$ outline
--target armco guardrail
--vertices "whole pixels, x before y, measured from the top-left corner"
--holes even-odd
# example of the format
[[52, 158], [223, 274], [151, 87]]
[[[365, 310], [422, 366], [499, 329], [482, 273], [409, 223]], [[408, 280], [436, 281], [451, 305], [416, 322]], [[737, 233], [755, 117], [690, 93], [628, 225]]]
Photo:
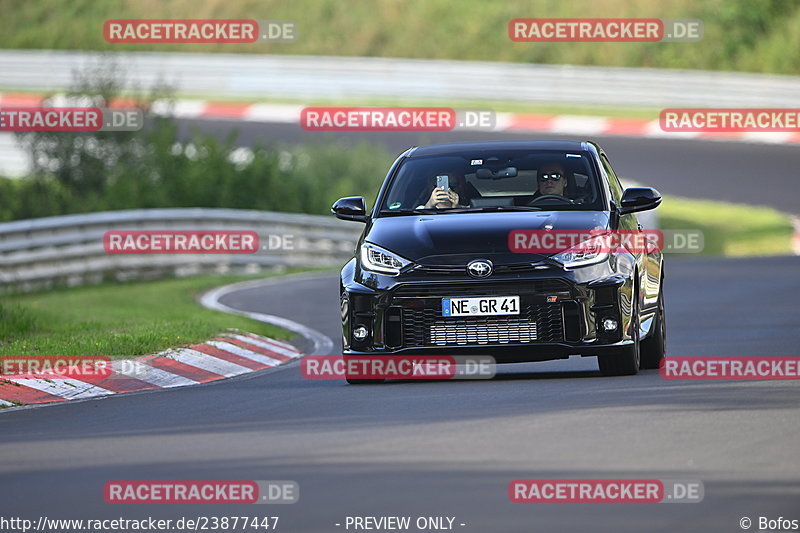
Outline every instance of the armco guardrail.
[[[59, 285], [76, 285], [114, 279], [119, 280], [188, 275], [204, 272], [256, 272], [263, 267], [286, 266], [327, 266], [342, 265], [352, 254], [362, 225], [325, 216], [243, 210], [202, 208], [130, 210], [73, 215], [19, 221], [0, 224], [0, 289], [23, 291]], [[251, 230], [258, 233], [262, 245], [269, 245], [269, 235], [291, 235], [291, 249], [267, 249], [254, 254], [148, 254], [142, 255], [108, 254], [103, 247], [103, 235], [110, 230], [190, 230]]]
[[800, 76], [664, 69], [623, 68], [441, 60], [348, 57], [290, 56], [252, 54], [212, 54], [132, 52], [108, 53], [22, 50], [0, 52], [0, 69], [3, 89], [62, 91], [72, 84], [74, 72], [111, 60], [124, 68], [127, 79], [146, 89], [159, 82], [168, 82], [182, 94], [256, 99], [263, 98], [353, 99], [358, 98], [409, 98], [445, 102], [480, 99], [594, 105], [670, 107], [796, 107], [800, 90]]

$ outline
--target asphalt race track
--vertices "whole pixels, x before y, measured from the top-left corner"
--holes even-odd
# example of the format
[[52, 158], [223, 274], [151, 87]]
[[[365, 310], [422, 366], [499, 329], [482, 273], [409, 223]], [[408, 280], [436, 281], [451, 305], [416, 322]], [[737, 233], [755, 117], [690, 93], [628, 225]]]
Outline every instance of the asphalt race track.
[[[738, 520], [747, 515], [757, 524], [758, 516], [800, 518], [800, 400], [797, 381], [754, 382], [664, 381], [655, 370], [624, 378], [600, 378], [594, 358], [502, 367], [492, 381], [402, 382], [355, 387], [336, 381], [302, 379], [298, 364], [206, 385], [0, 413], [0, 506], [21, 517], [80, 518], [215, 516], [280, 516], [279, 531], [341, 532], [346, 515], [455, 516], [455, 530], [486, 532], [559, 531], [741, 531]], [[682, 257], [667, 261], [666, 295], [669, 355], [678, 356], [800, 356], [800, 257], [731, 260]], [[796, 213], [796, 200], [766, 185], [790, 179], [797, 148], [718, 143], [611, 138], [601, 141], [623, 174], [671, 193], [773, 205]], [[221, 506], [107, 505], [101, 493], [105, 481], [135, 479], [216, 479], [297, 480], [301, 499], [295, 505]], [[705, 501], [693, 504], [512, 504], [507, 497], [508, 482], [521, 478], [631, 478], [701, 480], [705, 487]], [[227, 295], [221, 303], [240, 309], [279, 315], [313, 327], [340, 343], [336, 274], [302, 276]], [[304, 133], [277, 125], [272, 136], [289, 141]], [[393, 149], [410, 143], [399, 135], [385, 138]], [[693, 181], [666, 165], [692, 170]], [[224, 123], [202, 124], [210, 129], [225, 128]]]
[[[335, 531], [346, 515], [453, 515], [464, 531], [735, 531], [742, 516], [793, 516], [800, 496], [800, 463], [797, 459], [800, 412], [796, 382], [667, 382], [655, 370], [624, 378], [599, 378], [593, 358], [552, 363], [503, 366], [495, 380], [463, 382], [394, 382], [381, 386], [347, 386], [341, 381], [303, 380], [297, 365], [205, 386], [3, 413], [0, 417], [2, 470], [0, 477], [0, 501], [21, 516], [73, 518], [279, 514], [285, 531]], [[800, 332], [796, 295], [800, 290], [800, 258], [736, 260], [677, 260], [670, 262], [666, 287], [670, 355], [797, 355]], [[113, 479], [290, 479], [300, 482], [300, 503], [284, 506], [114, 506], [103, 503], [102, 484]], [[507, 483], [516, 478], [641, 478], [702, 480], [706, 499], [697, 504], [511, 504], [507, 496]], [[324, 333], [338, 340], [336, 277], [331, 275], [284, 282], [226, 296], [223, 304], [280, 315], [314, 325]]]

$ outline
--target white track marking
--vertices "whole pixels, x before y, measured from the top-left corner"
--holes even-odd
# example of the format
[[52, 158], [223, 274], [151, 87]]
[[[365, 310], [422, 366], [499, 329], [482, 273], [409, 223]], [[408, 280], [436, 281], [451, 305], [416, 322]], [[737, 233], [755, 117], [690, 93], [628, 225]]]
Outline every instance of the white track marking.
[[246, 342], [277, 353], [291, 357], [298, 357], [302, 354], [296, 350], [284, 349], [281, 346], [268, 342], [268, 340], [261, 337], [257, 338], [236, 334], [228, 333], [223, 335], [223, 337], [228, 337]]
[[236, 345], [230, 343], [219, 341], [210, 341], [205, 343], [219, 349], [244, 357], [257, 362], [271, 366], [278, 366], [284, 363], [280, 360], [274, 359], [268, 356], [250, 351]]
[[186, 348], [175, 350], [170, 350], [162, 354], [166, 357], [197, 368], [216, 374], [227, 377], [243, 374], [251, 371], [251, 369], [245, 367], [210, 355]]
[[289, 356], [298, 356], [300, 353], [294, 346], [271, 339], [259, 336], [243, 335], [242, 334], [241, 339], [277, 352]]
[[560, 115], [553, 118], [550, 130], [556, 132], [593, 135], [599, 134], [607, 132], [609, 121], [605, 118], [582, 116]]
[[49, 378], [45, 379], [37, 378], [6, 378], [10, 381], [53, 395], [68, 399], [88, 398], [98, 396], [115, 394], [115, 392], [75, 379], [55, 378]]
[[196, 118], [202, 115], [207, 106], [207, 102], [198, 100], [178, 100], [171, 102], [163, 100], [158, 100], [152, 103], [151, 109], [154, 114], [164, 116], [171, 116], [179, 118]]
[[121, 369], [119, 366], [115, 367], [116, 364], [122, 362], [116, 361], [112, 364], [112, 368], [121, 375], [123, 375], [144, 381], [160, 388], [167, 388], [184, 386], [197, 384], [198, 382], [182, 376], [165, 371], [161, 369], [140, 363], [137, 370]]
[[755, 142], [769, 144], [784, 144], [790, 141], [793, 134], [790, 132], [771, 132], [766, 131], [762, 132], [745, 132], [741, 134], [741, 139], [751, 142]]
[[254, 104], [249, 106], [243, 116], [243, 120], [247, 121], [264, 122], [274, 122], [295, 124], [299, 123], [303, 106], [299, 106], [274, 104]]

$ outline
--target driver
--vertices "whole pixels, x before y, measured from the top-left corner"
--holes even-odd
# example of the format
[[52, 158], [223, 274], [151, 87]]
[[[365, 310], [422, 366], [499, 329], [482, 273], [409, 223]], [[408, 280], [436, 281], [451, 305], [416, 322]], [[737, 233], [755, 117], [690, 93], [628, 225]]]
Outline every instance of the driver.
[[537, 177], [538, 185], [538, 192], [534, 194], [534, 198], [546, 195], [555, 195], [567, 197], [567, 179], [565, 169], [558, 163], [549, 163], [538, 169]]

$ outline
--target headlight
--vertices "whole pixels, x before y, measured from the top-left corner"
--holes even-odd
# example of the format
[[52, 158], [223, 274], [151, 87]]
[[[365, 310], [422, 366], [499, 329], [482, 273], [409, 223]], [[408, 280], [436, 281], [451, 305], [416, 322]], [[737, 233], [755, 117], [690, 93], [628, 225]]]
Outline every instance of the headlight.
[[389, 251], [369, 243], [364, 243], [361, 247], [361, 265], [365, 270], [390, 275], [398, 275], [401, 269], [411, 263], [411, 262]]
[[551, 257], [551, 258], [559, 263], [566, 268], [581, 267], [599, 263], [604, 261], [608, 258], [609, 254], [603, 250], [604, 246], [599, 240], [590, 239], [580, 244], [575, 248], [562, 252]]

